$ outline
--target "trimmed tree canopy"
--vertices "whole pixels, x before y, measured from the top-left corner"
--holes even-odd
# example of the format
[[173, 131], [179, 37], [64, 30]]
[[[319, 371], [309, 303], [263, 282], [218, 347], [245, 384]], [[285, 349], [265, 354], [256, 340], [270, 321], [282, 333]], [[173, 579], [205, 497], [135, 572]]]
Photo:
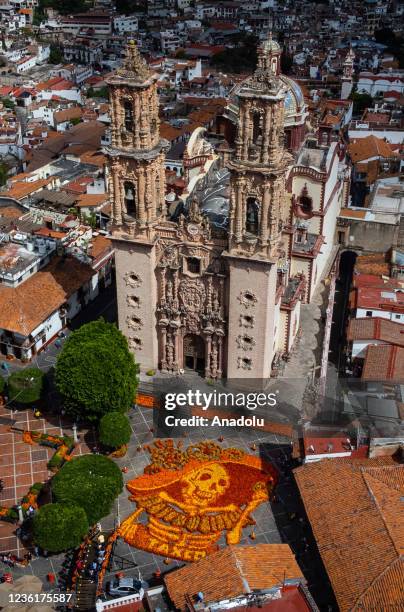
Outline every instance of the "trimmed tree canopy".
[[85, 455], [73, 459], [64, 465], [52, 479], [52, 490], [58, 503], [77, 504], [85, 510], [90, 525], [94, 524], [111, 511], [113, 501], [123, 490], [123, 478], [119, 467], [109, 458], [99, 455]]
[[117, 448], [129, 443], [132, 431], [128, 417], [124, 414], [117, 412], [110, 412], [102, 417], [99, 426], [99, 437], [102, 444], [108, 447]]
[[48, 504], [40, 508], [33, 520], [33, 531], [35, 543], [45, 550], [56, 553], [64, 551], [78, 546], [90, 527], [88, 521], [85, 511], [80, 507], [76, 505], [67, 505], [57, 503], [53, 504]]
[[64, 397], [65, 406], [67, 411], [77, 416], [85, 417], [89, 420], [98, 420], [106, 413], [112, 411], [124, 412], [129, 409], [133, 402], [136, 392], [138, 380], [138, 367], [135, 363], [133, 356], [129, 351], [126, 339], [116, 326], [101, 320], [88, 323], [70, 335], [63, 348], [57, 362], [55, 380], [58, 389]]
[[35, 402], [39, 400], [41, 396], [43, 387], [44, 375], [42, 371], [37, 368], [27, 368], [25, 369], [11, 374], [8, 380], [8, 387], [10, 400], [14, 401], [21, 404], [27, 404]]

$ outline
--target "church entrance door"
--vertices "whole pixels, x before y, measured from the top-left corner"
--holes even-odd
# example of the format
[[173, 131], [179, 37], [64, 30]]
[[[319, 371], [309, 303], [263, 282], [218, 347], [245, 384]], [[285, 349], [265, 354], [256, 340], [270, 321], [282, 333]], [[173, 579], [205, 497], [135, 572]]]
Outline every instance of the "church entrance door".
[[189, 334], [184, 337], [184, 368], [200, 372], [204, 372], [205, 368], [205, 344], [203, 339], [199, 336], [195, 334]]

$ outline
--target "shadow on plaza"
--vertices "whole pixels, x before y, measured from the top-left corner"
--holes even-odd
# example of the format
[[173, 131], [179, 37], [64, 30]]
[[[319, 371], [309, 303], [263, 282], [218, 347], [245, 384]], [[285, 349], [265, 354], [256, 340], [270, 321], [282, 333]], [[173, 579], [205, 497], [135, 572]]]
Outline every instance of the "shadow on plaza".
[[269, 443], [260, 443], [259, 448], [259, 454], [262, 460], [270, 462], [276, 469], [278, 473], [278, 483], [270, 500], [271, 509], [281, 541], [289, 545], [293, 552], [307, 582], [308, 588], [320, 610], [329, 611], [338, 610], [335, 598], [304, 508], [294, 476], [293, 469], [299, 465], [292, 457], [290, 444], [277, 445]]

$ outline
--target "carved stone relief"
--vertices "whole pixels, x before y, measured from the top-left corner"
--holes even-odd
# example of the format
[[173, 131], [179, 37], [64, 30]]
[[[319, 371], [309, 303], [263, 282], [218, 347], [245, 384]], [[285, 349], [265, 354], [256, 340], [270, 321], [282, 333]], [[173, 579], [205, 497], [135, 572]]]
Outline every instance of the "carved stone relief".
[[243, 349], [241, 350], [247, 351], [252, 350], [256, 343], [254, 339], [250, 336], [246, 334], [242, 335], [240, 335], [236, 338], [236, 342], [239, 348]]
[[250, 308], [255, 307], [256, 303], [257, 305], [258, 300], [256, 296], [252, 290], [245, 290], [240, 293], [240, 294], [238, 298], [239, 302], [246, 308]]
[[238, 357], [237, 362], [237, 367], [241, 369], [247, 370], [251, 370], [252, 368], [252, 361], [250, 358], [242, 357]]
[[124, 275], [125, 281], [127, 286], [129, 286], [133, 288], [136, 288], [140, 286], [142, 282], [141, 278], [138, 273], [137, 273], [133, 271], [129, 271]]

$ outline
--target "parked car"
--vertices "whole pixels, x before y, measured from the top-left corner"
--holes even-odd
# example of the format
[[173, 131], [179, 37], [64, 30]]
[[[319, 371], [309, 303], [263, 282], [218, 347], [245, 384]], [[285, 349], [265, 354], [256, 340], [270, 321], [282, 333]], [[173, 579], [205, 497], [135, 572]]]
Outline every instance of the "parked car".
[[145, 589], [148, 588], [148, 584], [145, 582], [139, 579], [128, 577], [116, 579], [107, 583], [107, 591], [110, 595], [119, 596], [139, 594], [139, 600], [141, 600], [144, 596]]

